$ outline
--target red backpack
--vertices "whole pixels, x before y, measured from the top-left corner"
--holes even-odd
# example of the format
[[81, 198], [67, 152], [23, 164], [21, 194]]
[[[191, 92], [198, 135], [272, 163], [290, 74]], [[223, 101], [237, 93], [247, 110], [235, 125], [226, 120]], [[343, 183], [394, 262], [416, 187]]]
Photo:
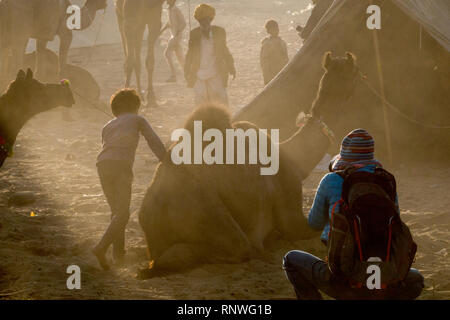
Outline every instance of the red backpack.
[[[328, 264], [332, 273], [349, 284], [360, 288], [365, 286], [369, 275], [368, 268], [375, 264], [381, 269], [381, 288], [385, 288], [403, 281], [407, 276], [415, 256], [417, 245], [413, 240], [409, 228], [401, 220], [396, 204], [396, 182], [394, 176], [382, 168], [376, 168], [374, 172], [359, 171], [355, 168], [350, 168], [344, 171], [337, 172], [344, 180], [341, 199], [333, 205], [330, 226], [328, 249]], [[372, 262], [376, 259], [380, 262]], [[339, 203], [339, 210], [336, 208]]]

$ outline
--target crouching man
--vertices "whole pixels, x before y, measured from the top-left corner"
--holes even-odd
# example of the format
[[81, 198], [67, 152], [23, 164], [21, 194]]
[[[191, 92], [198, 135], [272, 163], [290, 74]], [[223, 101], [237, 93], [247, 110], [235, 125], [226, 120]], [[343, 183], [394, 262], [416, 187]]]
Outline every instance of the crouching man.
[[308, 223], [313, 229], [322, 230], [321, 240], [328, 248], [327, 262], [309, 253], [295, 250], [287, 253], [284, 258], [283, 265], [286, 275], [294, 288], [297, 298], [304, 300], [311, 299], [322, 299], [319, 290], [335, 299], [416, 299], [421, 293], [424, 286], [424, 277], [415, 269], [411, 268], [417, 247], [407, 226], [400, 219], [395, 179], [374, 157], [374, 140], [365, 129], [355, 129], [342, 140], [340, 152], [330, 163], [330, 172], [324, 176], [319, 185], [314, 202], [308, 217]]

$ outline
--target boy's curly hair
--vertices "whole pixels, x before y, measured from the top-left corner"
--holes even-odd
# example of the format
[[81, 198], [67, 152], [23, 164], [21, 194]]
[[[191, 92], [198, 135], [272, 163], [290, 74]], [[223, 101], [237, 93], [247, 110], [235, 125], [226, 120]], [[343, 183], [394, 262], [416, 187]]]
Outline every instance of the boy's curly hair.
[[110, 103], [112, 112], [116, 117], [124, 113], [136, 113], [140, 106], [141, 100], [136, 90], [132, 89], [120, 89], [116, 93], [112, 95]]

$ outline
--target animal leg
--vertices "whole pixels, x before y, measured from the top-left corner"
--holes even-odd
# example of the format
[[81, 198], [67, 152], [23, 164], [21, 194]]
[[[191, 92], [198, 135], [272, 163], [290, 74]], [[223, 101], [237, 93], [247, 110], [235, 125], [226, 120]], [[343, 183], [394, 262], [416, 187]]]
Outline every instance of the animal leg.
[[11, 48], [11, 57], [9, 66], [6, 68], [10, 71], [7, 77], [7, 81], [10, 81], [14, 79], [19, 69], [23, 67], [24, 58], [27, 42], [28, 44], [28, 39], [26, 38], [19, 38], [18, 40], [17, 38]]
[[126, 48], [125, 67], [126, 78], [125, 87], [127, 88], [130, 86], [131, 76], [133, 72], [134, 68], [134, 64], [136, 45], [134, 29], [126, 20], [124, 24]]
[[45, 68], [44, 66], [45, 62], [45, 57], [44, 59], [45, 51], [45, 50], [47, 46], [47, 41], [38, 39], [36, 41], [36, 60], [35, 75], [36, 79], [38, 79], [42, 81], [46, 81], [44, 72]]
[[68, 30], [67, 28], [63, 27], [64, 28], [60, 28], [60, 30], [58, 34], [60, 40], [59, 53], [59, 59], [58, 74], [60, 75], [64, 74], [64, 70], [67, 64], [67, 58], [70, 47], [72, 42], [73, 36], [72, 31]]
[[124, 7], [124, 1], [122, 0], [118, 0], [115, 5], [115, 8], [117, 20], [121, 37], [124, 54], [126, 57], [126, 46], [125, 42], [126, 42], [124, 31], [124, 10], [123, 5]]
[[141, 87], [141, 59], [142, 45], [144, 30], [146, 29], [142, 28], [141, 29], [137, 31], [136, 37], [135, 41], [136, 41], [135, 45], [134, 58], [134, 68], [136, 79], [137, 90], [140, 97], [142, 92]]
[[159, 33], [161, 29], [161, 19], [160, 16], [158, 21], [153, 21], [153, 23], [149, 24], [148, 45], [147, 55], [146, 60], [146, 64], [148, 79], [147, 98], [147, 102], [148, 106], [152, 107], [156, 107], [157, 105], [156, 99], [153, 86], [153, 77], [155, 61], [154, 52], [154, 47], [157, 40], [159, 36]]

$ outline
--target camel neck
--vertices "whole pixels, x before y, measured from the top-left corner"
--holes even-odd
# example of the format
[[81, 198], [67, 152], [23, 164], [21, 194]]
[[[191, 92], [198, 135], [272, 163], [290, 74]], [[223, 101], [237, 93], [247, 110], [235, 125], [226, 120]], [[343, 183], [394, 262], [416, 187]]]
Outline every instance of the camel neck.
[[330, 138], [327, 136], [324, 125], [316, 119], [312, 118], [308, 118], [304, 126], [296, 132], [287, 140], [280, 144], [280, 153], [292, 167], [296, 172], [297, 175], [302, 179], [306, 178], [323, 157], [330, 145]]

